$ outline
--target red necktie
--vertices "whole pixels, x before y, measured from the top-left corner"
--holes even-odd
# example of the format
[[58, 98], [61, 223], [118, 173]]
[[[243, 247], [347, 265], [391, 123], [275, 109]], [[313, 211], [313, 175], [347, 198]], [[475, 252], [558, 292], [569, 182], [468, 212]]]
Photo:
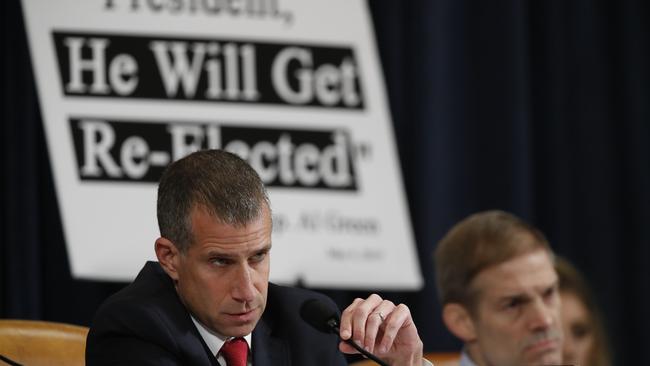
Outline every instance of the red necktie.
[[220, 351], [220, 353], [224, 358], [226, 360], [227, 366], [247, 366], [248, 346], [247, 342], [243, 338], [235, 338], [225, 342]]

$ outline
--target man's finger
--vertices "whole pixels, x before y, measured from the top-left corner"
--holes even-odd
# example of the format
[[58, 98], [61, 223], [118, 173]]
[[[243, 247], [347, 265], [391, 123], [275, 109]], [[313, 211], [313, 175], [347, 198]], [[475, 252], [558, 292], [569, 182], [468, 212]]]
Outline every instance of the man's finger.
[[383, 300], [379, 305], [370, 312], [366, 321], [365, 337], [363, 347], [370, 352], [374, 351], [375, 346], [380, 334], [380, 328], [386, 320], [390, 313], [395, 309], [395, 305], [391, 301]]
[[392, 346], [398, 334], [401, 329], [413, 325], [410, 312], [407, 306], [403, 304], [399, 304], [389, 315], [385, 322], [382, 325], [383, 334], [379, 343], [379, 353], [386, 353]]
[[365, 337], [365, 329], [368, 316], [372, 311], [375, 308], [383, 301], [378, 295], [372, 293], [366, 300], [356, 301], [344, 311], [341, 323], [342, 330], [341, 335], [343, 339], [348, 339], [350, 336], [347, 338], [343, 338], [343, 330], [346, 331], [345, 335], [347, 335], [347, 331], [351, 330], [351, 337], [357, 344], [363, 345]]
[[340, 323], [340, 332], [339, 336], [345, 340], [350, 339], [352, 332], [352, 317], [354, 312], [356, 308], [360, 303], [364, 301], [364, 300], [360, 298], [356, 298], [342, 313]]

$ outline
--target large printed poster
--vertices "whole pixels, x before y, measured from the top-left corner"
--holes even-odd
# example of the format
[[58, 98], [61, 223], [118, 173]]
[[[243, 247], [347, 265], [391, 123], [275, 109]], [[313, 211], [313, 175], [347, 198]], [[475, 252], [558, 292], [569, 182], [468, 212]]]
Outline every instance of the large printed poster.
[[269, 188], [274, 222], [271, 280], [280, 283], [297, 283], [315, 287], [396, 289], [416, 289], [422, 283], [372, 27], [365, 2], [354, 0], [309, 1], [305, 0], [23, 0], [23, 6], [33, 64], [72, 273], [77, 278], [116, 280], [131, 280], [146, 260], [155, 259], [153, 245], [158, 233], [156, 219], [156, 183], [167, 164], [201, 148], [222, 148], [238, 154], [252, 165]]

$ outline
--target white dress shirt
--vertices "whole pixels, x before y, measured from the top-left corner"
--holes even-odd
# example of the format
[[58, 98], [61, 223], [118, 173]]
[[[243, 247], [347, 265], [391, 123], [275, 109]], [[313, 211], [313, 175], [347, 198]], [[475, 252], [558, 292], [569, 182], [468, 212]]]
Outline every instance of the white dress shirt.
[[471, 359], [465, 350], [464, 349], [461, 353], [461, 356], [459, 364], [461, 366], [476, 366], [476, 365]]
[[[212, 331], [206, 327], [192, 316], [190, 316], [199, 333], [210, 350], [213, 355], [217, 355], [217, 359], [220, 365], [227, 366], [225, 359], [218, 353], [225, 342], [233, 338], [234, 337], [227, 337]], [[248, 352], [247, 365], [252, 366], [252, 350], [251, 333], [243, 337], [248, 345]]]

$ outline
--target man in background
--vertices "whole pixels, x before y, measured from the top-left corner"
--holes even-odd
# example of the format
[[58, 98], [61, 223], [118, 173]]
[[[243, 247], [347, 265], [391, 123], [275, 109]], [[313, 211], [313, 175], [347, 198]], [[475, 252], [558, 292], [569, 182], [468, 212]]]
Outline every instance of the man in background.
[[465, 343], [461, 356], [461, 366], [510, 366], [533, 365], [559, 365], [562, 361], [562, 336], [560, 318], [560, 301], [558, 291], [558, 277], [553, 267], [554, 256], [547, 241], [541, 232], [512, 214], [499, 211], [488, 211], [471, 215], [454, 226], [439, 243], [435, 252], [435, 266], [439, 296], [443, 309], [443, 320], [448, 329]]
[[[336, 309], [334, 303], [327, 297], [310, 291], [274, 285], [268, 282], [270, 265], [272, 218], [268, 196], [260, 178], [247, 163], [235, 155], [219, 150], [207, 150], [194, 153], [171, 164], [164, 172], [158, 188], [157, 216], [161, 235], [154, 243], [158, 262], [147, 262], [132, 284], [109, 298], [98, 310], [88, 336], [86, 356], [87, 365], [220, 365], [224, 366], [299, 365], [348, 365], [341, 352], [356, 353], [352, 347], [339, 341], [335, 335], [320, 332], [299, 317], [301, 306], [307, 300], [316, 299]], [[372, 295], [367, 299], [357, 299], [343, 312], [340, 324], [341, 339], [352, 339], [392, 365], [422, 365], [422, 343], [407, 307]]]

